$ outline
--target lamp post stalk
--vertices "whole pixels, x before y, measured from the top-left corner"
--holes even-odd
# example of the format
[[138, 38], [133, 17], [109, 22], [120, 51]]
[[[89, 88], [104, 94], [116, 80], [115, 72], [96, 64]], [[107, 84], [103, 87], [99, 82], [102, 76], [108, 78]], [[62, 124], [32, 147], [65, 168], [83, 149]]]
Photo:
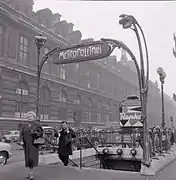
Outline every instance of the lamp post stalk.
[[157, 72], [159, 76], [161, 84], [161, 106], [162, 120], [161, 125], [164, 129], [165, 125], [165, 117], [164, 102], [164, 81], [166, 77], [166, 73], [164, 71], [162, 67], [159, 67], [157, 70]]
[[41, 35], [39, 36], [35, 36], [35, 41], [37, 48], [37, 57], [38, 55], [37, 60], [37, 88], [36, 103], [36, 116], [38, 121], [40, 121], [39, 112], [39, 99], [40, 83], [40, 76], [41, 72], [40, 63], [40, 57], [41, 49], [45, 43], [47, 39], [46, 37], [42, 37]]
[[39, 117], [39, 97], [40, 83], [40, 49], [38, 46], [37, 48], [38, 59], [37, 64], [37, 90], [36, 105], [36, 115], [38, 122], [40, 118]]
[[162, 106], [162, 121], [161, 125], [164, 129], [165, 125], [165, 115], [164, 111], [165, 113], [164, 108], [164, 86], [162, 82], [161, 85], [161, 94], [162, 104], [161, 102]]
[[143, 141], [144, 145], [143, 152], [144, 150], [143, 155], [143, 161], [147, 164], [149, 164], [150, 158], [149, 152], [148, 139], [148, 132], [147, 127], [148, 129], [147, 117], [146, 119], [147, 113], [147, 91], [145, 91], [145, 79], [144, 62], [142, 48], [141, 40], [139, 34], [138, 30], [135, 24], [134, 25], [134, 29], [138, 42], [140, 57], [141, 76], [141, 86], [142, 86], [140, 90], [141, 92], [141, 107], [142, 111], [143, 127]]

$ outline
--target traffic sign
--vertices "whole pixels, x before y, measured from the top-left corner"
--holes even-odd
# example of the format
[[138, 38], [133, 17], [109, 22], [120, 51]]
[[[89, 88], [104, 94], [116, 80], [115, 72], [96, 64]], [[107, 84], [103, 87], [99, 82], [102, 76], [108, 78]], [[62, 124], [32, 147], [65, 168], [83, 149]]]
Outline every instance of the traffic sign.
[[54, 64], [64, 64], [80, 62], [85, 61], [93, 60], [97, 59], [101, 59], [108, 56], [112, 53], [113, 49], [108, 43], [109, 42], [101, 41], [93, 41], [95, 42], [90, 42], [86, 44], [82, 44], [68, 47], [69, 48], [63, 48], [57, 52], [57, 56], [55, 61], [54, 59]]

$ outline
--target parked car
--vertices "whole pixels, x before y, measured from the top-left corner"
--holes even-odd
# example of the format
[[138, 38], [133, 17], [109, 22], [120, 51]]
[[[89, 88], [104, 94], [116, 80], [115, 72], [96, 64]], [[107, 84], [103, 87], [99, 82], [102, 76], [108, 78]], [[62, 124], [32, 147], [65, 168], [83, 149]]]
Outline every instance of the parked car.
[[56, 133], [59, 131], [53, 127], [48, 126], [44, 126], [42, 127], [44, 131], [45, 145], [44, 144], [43, 149], [48, 150], [53, 150], [54, 153], [56, 151], [58, 147], [57, 148], [58, 142], [58, 138], [55, 137], [55, 133]]
[[0, 142], [0, 164], [1, 166], [6, 164], [8, 159], [12, 156], [11, 150], [12, 146], [9, 144], [4, 142]]
[[20, 136], [20, 131], [18, 130], [12, 130], [14, 131], [9, 131], [7, 134], [3, 135], [2, 139], [1, 137], [1, 142], [7, 142], [8, 143], [13, 142], [17, 142]]

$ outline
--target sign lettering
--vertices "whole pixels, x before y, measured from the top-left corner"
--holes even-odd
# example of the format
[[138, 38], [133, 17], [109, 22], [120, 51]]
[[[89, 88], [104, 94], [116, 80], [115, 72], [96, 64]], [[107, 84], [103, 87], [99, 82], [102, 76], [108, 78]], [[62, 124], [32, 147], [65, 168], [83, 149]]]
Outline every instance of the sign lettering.
[[56, 64], [64, 64], [80, 62], [85, 61], [100, 59], [106, 57], [110, 55], [113, 49], [111, 47], [107, 42], [99, 41], [94, 41], [94, 42], [86, 44], [73, 46], [68, 48], [60, 49], [62, 50], [58, 51], [57, 58], [54, 62]]
[[57, 59], [61, 60], [74, 59], [75, 59], [79, 57], [86, 57], [94, 55], [100, 55], [102, 51], [101, 46], [99, 45], [97, 46], [90, 46], [83, 48], [79, 48], [75, 50], [69, 50], [61, 51], [59, 54], [59, 58]]
[[127, 113], [120, 113], [120, 120], [141, 120], [142, 118], [142, 117], [141, 113], [135, 113], [131, 114]]

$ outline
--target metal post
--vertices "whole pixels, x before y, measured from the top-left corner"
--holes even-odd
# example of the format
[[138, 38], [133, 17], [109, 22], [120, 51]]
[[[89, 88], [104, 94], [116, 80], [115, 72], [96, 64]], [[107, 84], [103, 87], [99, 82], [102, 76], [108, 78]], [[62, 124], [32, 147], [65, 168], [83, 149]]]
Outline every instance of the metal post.
[[164, 106], [164, 86], [163, 88], [164, 85], [163, 84], [165, 83], [161, 82], [161, 92], [162, 106], [162, 121], [161, 125], [164, 129], [165, 125], [165, 119]]
[[37, 64], [38, 62], [37, 67], [37, 88], [36, 103], [36, 115], [38, 122], [40, 120], [39, 113], [39, 97], [40, 83], [40, 49], [38, 46], [37, 50], [38, 58]]
[[140, 88], [141, 96], [141, 108], [142, 112], [143, 128], [143, 163], [146, 163], [144, 164], [149, 165], [150, 163], [149, 145], [149, 142], [147, 130], [148, 125], [147, 122], [147, 91], [145, 91], [145, 81], [144, 64], [142, 48], [141, 40], [136, 26], [134, 23], [134, 29], [138, 42], [139, 49], [140, 55], [141, 72], [141, 85], [142, 87]]
[[[149, 141], [147, 131], [147, 102], [148, 88], [149, 72], [149, 68], [148, 51], [145, 37], [143, 31], [141, 27], [137, 21], [134, 17], [130, 15], [123, 14], [119, 17], [122, 19], [118, 22], [121, 24], [122, 24], [124, 29], [131, 29], [135, 32], [137, 39], [139, 48], [140, 58], [140, 72], [138, 76], [140, 76], [139, 81], [140, 98], [141, 102], [141, 106], [143, 125], [143, 164], [147, 166], [151, 165], [150, 164], [149, 145]], [[144, 63], [142, 47], [141, 40], [138, 31], [138, 29], [139, 28], [141, 32], [144, 40], [145, 49], [146, 51], [147, 69], [146, 77], [145, 79]], [[137, 29], [137, 25], [138, 27]]]
[[38, 121], [40, 121], [39, 112], [39, 97], [40, 83], [40, 79], [41, 69], [43, 65], [43, 63], [41, 67], [40, 66], [40, 54], [42, 46], [44, 45], [47, 39], [47, 38], [40, 35], [41, 36], [35, 36], [35, 41], [37, 48], [37, 57], [38, 55], [37, 62], [37, 88], [36, 103], [36, 116]]
[[[82, 138], [80, 138], [80, 170], [82, 167]], [[79, 137], [84, 137], [82, 135]]]
[[162, 120], [161, 125], [163, 129], [165, 126], [165, 121], [164, 106], [164, 81], [166, 77], [166, 73], [164, 71], [162, 67], [159, 67], [157, 70], [157, 72], [159, 76], [161, 84], [161, 102], [162, 110], [161, 108], [162, 112], [161, 111], [162, 115]]

